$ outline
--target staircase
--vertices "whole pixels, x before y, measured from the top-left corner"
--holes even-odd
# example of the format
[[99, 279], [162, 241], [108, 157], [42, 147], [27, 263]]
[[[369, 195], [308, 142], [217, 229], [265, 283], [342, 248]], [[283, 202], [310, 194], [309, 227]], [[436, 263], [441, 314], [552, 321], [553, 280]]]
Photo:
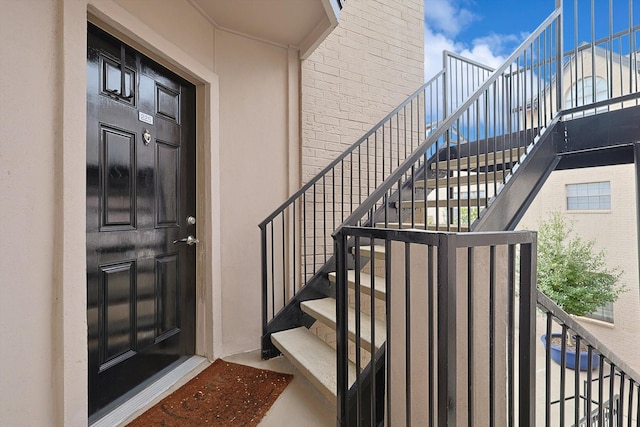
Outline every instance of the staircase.
[[[376, 190], [384, 179], [414, 152], [425, 135], [433, 133], [444, 119], [441, 93], [454, 83], [447, 79], [449, 69], [464, 70], [470, 81], [459, 88], [457, 98], [450, 98], [448, 108], [453, 109], [463, 101], [461, 94], [471, 94], [493, 70], [449, 52], [443, 52], [444, 69], [409, 98], [285, 203], [261, 224], [263, 253], [263, 357], [267, 358], [282, 353], [331, 401], [336, 401], [336, 301], [335, 296], [336, 276], [330, 235], [352, 210]], [[354, 290], [355, 282], [350, 280], [352, 306], [355, 299], [366, 301], [368, 306], [356, 326], [353, 306], [350, 313], [349, 337], [354, 342], [358, 340], [359, 346], [353, 345], [349, 367], [351, 382], [355, 381], [355, 373], [370, 362], [372, 348], [378, 352], [385, 341], [385, 288], [384, 269], [369, 266], [370, 252], [363, 248], [362, 259], [356, 261], [370, 271], [359, 276], [361, 292], [356, 296]], [[276, 263], [274, 254], [286, 252], [288, 246], [292, 257]], [[468, 166], [468, 170], [481, 170], [477, 163], [484, 161], [485, 156], [481, 155]], [[432, 189], [419, 189], [418, 183], [413, 197], [433, 193]], [[423, 114], [427, 117], [428, 126], [411, 119]], [[307, 240], [300, 245], [287, 241], [305, 235]], [[357, 186], [345, 184], [345, 180], [358, 177]], [[286, 283], [277, 290], [275, 283], [284, 278]], [[436, 172], [442, 172], [442, 166], [436, 163], [433, 167]], [[406, 135], [403, 141], [392, 139], [399, 134]], [[401, 216], [408, 210], [404, 208], [395, 210]], [[323, 203], [322, 209], [316, 209], [320, 199]], [[432, 185], [432, 179], [424, 183], [427, 187]], [[383, 209], [391, 208], [394, 203], [388, 203]], [[318, 223], [330, 224], [320, 229]], [[298, 287], [305, 277], [306, 285]], [[414, 122], [415, 126], [407, 126], [406, 122]], [[494, 156], [490, 155], [486, 157], [493, 162]], [[426, 214], [431, 208], [421, 210]], [[323, 245], [322, 252], [316, 249]]]
[[[516, 164], [525, 153], [525, 147], [521, 147], [501, 151], [479, 154], [463, 158], [435, 161], [431, 163], [425, 176], [436, 176], [414, 181], [412, 195], [406, 200], [399, 200], [390, 204], [405, 221], [401, 222], [375, 222], [376, 227], [395, 229], [410, 229], [466, 232], [473, 221], [486, 210], [487, 203], [495, 194], [511, 171], [511, 167]], [[385, 304], [386, 290], [384, 260], [385, 248], [381, 246], [368, 247], [364, 246], [358, 250], [361, 258], [358, 263], [364, 267], [357, 276], [353, 269], [347, 271], [347, 282], [349, 289], [348, 325], [349, 351], [348, 377], [350, 387], [354, 385], [357, 372], [371, 361], [371, 345], [376, 353], [386, 340]], [[271, 342], [298, 370], [332, 402], [337, 400], [336, 318], [337, 302], [333, 296], [299, 302], [302, 313], [314, 320], [311, 327], [300, 326], [271, 334]], [[331, 284], [335, 285], [338, 275], [331, 271], [327, 276]], [[358, 277], [359, 301], [355, 303], [356, 276]], [[359, 317], [355, 315], [355, 306], [364, 307]], [[456, 194], [454, 198], [446, 196]]]
[[[562, 7], [555, 10], [496, 71], [445, 51], [442, 70], [283, 204], [260, 224], [262, 253], [263, 334], [262, 349], [264, 359], [282, 354], [330, 400], [337, 403], [339, 422], [350, 425], [378, 425], [385, 420], [385, 382], [390, 383], [388, 344], [391, 337], [389, 327], [390, 297], [391, 281], [388, 251], [391, 240], [410, 242], [404, 235], [420, 229], [441, 233], [445, 241], [453, 233], [512, 230], [546, 179], [562, 159], [562, 148], [572, 146], [563, 117], [563, 69], [577, 57], [577, 53], [562, 54], [562, 41], [557, 39], [561, 27]], [[600, 354], [607, 353], [603, 346], [533, 290], [526, 315], [535, 316], [536, 300], [547, 314], [587, 339]], [[438, 423], [446, 422], [449, 410], [444, 399], [435, 400], [429, 414], [438, 414]], [[522, 403], [520, 422], [530, 422], [531, 405]], [[569, 110], [565, 119], [573, 119], [588, 107], [580, 104]], [[611, 104], [629, 102], [631, 94], [611, 98]], [[523, 339], [527, 351], [532, 352], [531, 329]], [[462, 98], [446, 97], [455, 84]], [[520, 377], [522, 391], [535, 385]], [[530, 236], [519, 237], [518, 244], [531, 245]], [[345, 228], [350, 230], [344, 242], [339, 242]], [[508, 414], [512, 421], [515, 413], [512, 405]], [[438, 282], [438, 292], [449, 284]], [[445, 360], [437, 360], [438, 367], [447, 365]], [[630, 369], [623, 370], [631, 377], [637, 377]], [[447, 341], [442, 334], [433, 342]], [[451, 72], [465, 66], [468, 72]], [[610, 355], [616, 366], [625, 366]], [[357, 229], [367, 229], [360, 238]], [[466, 75], [468, 80], [453, 80]]]

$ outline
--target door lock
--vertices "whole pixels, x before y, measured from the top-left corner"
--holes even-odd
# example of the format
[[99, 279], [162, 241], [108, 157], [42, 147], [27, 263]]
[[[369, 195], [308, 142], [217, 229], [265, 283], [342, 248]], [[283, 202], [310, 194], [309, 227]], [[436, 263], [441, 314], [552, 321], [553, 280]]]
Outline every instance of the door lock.
[[186, 219], [188, 225], [194, 225], [196, 224], [196, 220], [195, 217], [191, 216], [188, 216]]
[[181, 243], [185, 243], [190, 246], [195, 245], [193, 244], [199, 243], [199, 240], [191, 235], [190, 235], [185, 238], [173, 241], [173, 244]]

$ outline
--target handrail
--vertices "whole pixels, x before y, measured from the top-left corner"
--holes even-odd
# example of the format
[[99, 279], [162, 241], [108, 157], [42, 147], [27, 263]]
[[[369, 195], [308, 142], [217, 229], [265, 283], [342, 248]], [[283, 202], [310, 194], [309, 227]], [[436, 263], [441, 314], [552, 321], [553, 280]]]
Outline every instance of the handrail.
[[546, 29], [550, 25], [562, 15], [562, 8], [557, 8], [545, 20], [505, 61], [469, 98], [441, 123], [439, 127], [391, 174], [387, 177], [367, 199], [361, 203], [336, 231], [337, 232], [345, 225], [357, 225], [360, 220], [410, 169], [412, 165], [418, 162], [425, 154], [448, 130], [452, 128], [468, 109], [495, 83], [512, 64]]
[[480, 68], [490, 72], [494, 72], [496, 70], [492, 67], [490, 67], [477, 61], [466, 58], [460, 55], [448, 50], [443, 50], [443, 58], [451, 57], [458, 60], [463, 61], [478, 68]]
[[[535, 281], [536, 233], [531, 231], [513, 231], [458, 233], [345, 226], [335, 234], [338, 285], [336, 289], [337, 419], [340, 426], [374, 425], [371, 416], [384, 406], [385, 420], [376, 419], [375, 425], [393, 425], [392, 420], [406, 420], [406, 425], [467, 425], [476, 424], [499, 425], [504, 418], [506, 425], [534, 426], [536, 405]], [[362, 285], [373, 286], [371, 277], [364, 277], [358, 264], [365, 250], [372, 253], [375, 247], [383, 247], [385, 251], [369, 261], [371, 271], [375, 270], [377, 258], [385, 267], [384, 288], [386, 305], [374, 304], [372, 293], [360, 299]], [[384, 371], [370, 368], [369, 346], [361, 338], [374, 335], [383, 349]], [[478, 336], [492, 343], [506, 336], [504, 345], [478, 347]], [[364, 383], [379, 383], [375, 396], [361, 389]], [[482, 292], [490, 293], [489, 304], [479, 302], [475, 295]], [[351, 354], [357, 376], [350, 378], [348, 366]], [[381, 332], [372, 320], [379, 317], [385, 321]], [[477, 375], [488, 380], [489, 384], [479, 385]], [[351, 286], [346, 286], [347, 270], [354, 274], [350, 278]], [[367, 320], [360, 314], [365, 303], [367, 308]], [[353, 288], [355, 299], [350, 301], [349, 287]], [[348, 263], [353, 257], [355, 269]], [[490, 326], [481, 330], [478, 324]], [[506, 302], [498, 307], [497, 300]], [[420, 405], [411, 404], [419, 399]]]
[[296, 303], [291, 303], [294, 299], [308, 298], [309, 293], [325, 292], [322, 283], [333, 262], [333, 246], [330, 235], [358, 205], [370, 195], [381, 182], [410, 155], [425, 138], [439, 126], [446, 116], [444, 96], [448, 78], [453, 74], [462, 78], [457, 84], [458, 88], [454, 93], [457, 98], [449, 101], [454, 105], [474, 91], [490, 74], [484, 66], [480, 67], [455, 54], [449, 60], [451, 73], [447, 74], [446, 68], [438, 73], [337, 157], [264, 219], [259, 225], [261, 244], [261, 267], [263, 302], [263, 343], [269, 343], [268, 336], [272, 331], [281, 327], [279, 322], [271, 323], [275, 319], [295, 318]]
[[591, 347], [622, 371], [635, 382], [640, 384], [640, 375], [635, 370], [622, 360], [602, 343], [591, 333], [573, 318], [570, 316], [551, 299], [538, 289], [537, 292], [537, 303], [553, 315], [583, 340], [587, 342]]
[[[601, 44], [610, 41], [610, 37], [606, 36], [589, 43], [586, 42], [578, 45], [578, 46], [564, 51], [562, 56], [571, 58], [577, 53], [593, 49], [599, 53], [602, 53], [608, 50], [597, 46]], [[611, 38], [616, 39], [628, 35], [628, 31], [636, 32], [640, 31], [640, 25], [636, 25], [628, 30], [621, 30], [611, 35]], [[548, 59], [541, 62], [535, 62], [519, 71], [520, 72], [524, 72], [529, 70], [533, 67], [543, 65], [548, 65], [552, 61]], [[614, 53], [622, 59], [623, 61], [632, 61], [627, 55], [623, 55], [619, 53]], [[563, 66], [567, 67], [567, 62], [563, 62]], [[450, 55], [455, 57], [455, 54]]]
[[[633, 400], [634, 395], [640, 396], [640, 377], [637, 372], [622, 360], [579, 323], [540, 291], [536, 289], [535, 302], [539, 310], [544, 313], [546, 326], [541, 325], [542, 331], [541, 339], [544, 347], [544, 392], [539, 394], [539, 401], [537, 405], [544, 418], [544, 425], [554, 425], [554, 419], [572, 421], [573, 425], [580, 425], [586, 415], [598, 425], [622, 425], [621, 421], [625, 418], [631, 423], [632, 417], [638, 416]], [[609, 411], [606, 403], [619, 397], [620, 404], [615, 412]], [[552, 360], [559, 365], [559, 369], [552, 368]], [[576, 374], [570, 375], [568, 369], [573, 369]], [[560, 405], [552, 409], [555, 404]]]
[[443, 69], [431, 79], [410, 95], [407, 99], [381, 120], [372, 128], [328, 165], [316, 174], [317, 175], [305, 184], [295, 193], [291, 196], [277, 208], [259, 224], [260, 229], [265, 225], [279, 215], [286, 207], [290, 205], [304, 193], [316, 184], [343, 160], [353, 152], [360, 146], [395, 115], [399, 112], [428, 87], [438, 80], [444, 73]]

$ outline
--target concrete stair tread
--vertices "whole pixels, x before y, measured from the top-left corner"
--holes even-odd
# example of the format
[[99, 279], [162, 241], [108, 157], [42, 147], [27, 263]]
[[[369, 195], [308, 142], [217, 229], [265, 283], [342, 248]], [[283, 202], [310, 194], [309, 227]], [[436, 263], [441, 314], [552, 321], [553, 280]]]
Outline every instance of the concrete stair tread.
[[[336, 326], [336, 300], [333, 298], [322, 298], [324, 299], [309, 300], [301, 303], [301, 307], [302, 311], [335, 330]], [[360, 313], [361, 346], [365, 349], [371, 352], [371, 316], [364, 313]], [[378, 319], [374, 319], [375, 331], [375, 349], [379, 349], [386, 339], [386, 326], [385, 322]], [[348, 306], [348, 336], [351, 341], [356, 342], [356, 312], [354, 308]]]
[[[384, 277], [374, 276], [374, 286], [375, 298], [383, 300], [386, 298], [386, 285]], [[360, 275], [360, 286], [361, 292], [369, 296], [371, 292], [371, 275], [361, 272]], [[353, 270], [347, 270], [347, 280], [350, 288], [355, 289], [356, 272]], [[337, 276], [335, 272], [331, 272], [329, 275], [329, 280], [335, 284], [337, 281]]]
[[[422, 223], [416, 223], [412, 225], [411, 223], [403, 223], [401, 228], [399, 222], [391, 222], [387, 224], [381, 223], [376, 223], [376, 227], [385, 228], [396, 229], [400, 228], [404, 230], [425, 230], [425, 225]], [[427, 230], [430, 231], [440, 231], [465, 232], [469, 231], [469, 227], [466, 225], [461, 225], [459, 228], [458, 225], [453, 224], [449, 224], [449, 229], [447, 229], [447, 224], [444, 224], [437, 227], [434, 225], [428, 225]]]
[[[337, 403], [337, 375], [336, 354], [335, 350], [316, 336], [305, 327], [300, 327], [275, 333], [270, 336], [273, 343], [301, 373], [333, 403]], [[350, 385], [355, 384], [356, 372], [355, 364], [349, 362], [348, 371]]]
[[[472, 169], [483, 166], [496, 164], [501, 165], [507, 162], [509, 163], [519, 161], [520, 156], [526, 152], [524, 147], [510, 149], [509, 150], [493, 152], [477, 155], [472, 155], [469, 157], [463, 157], [459, 159], [453, 159], [449, 160], [449, 169], [458, 169], [458, 163], [461, 170]], [[437, 166], [438, 170], [447, 170], [447, 160], [437, 162]], [[431, 170], [436, 170], [436, 163], [434, 162], [431, 166]]]
[[[434, 207], [447, 208], [447, 199], [441, 199], [439, 200], [427, 200], [426, 202], [423, 200], [414, 200], [413, 202], [410, 200], [402, 200], [402, 209], [411, 209], [412, 207], [419, 208], [424, 208], [426, 203], [426, 207]], [[472, 207], [482, 207], [486, 206], [487, 202], [487, 198], [473, 198], [469, 199], [449, 199], [450, 207], [457, 207], [459, 202], [461, 207], [468, 207], [469, 205]]]
[[427, 188], [431, 188], [429, 189], [463, 186], [489, 183], [498, 181], [502, 181], [509, 172], [509, 170], [499, 170], [501, 171], [489, 172], [481, 172], [478, 174], [472, 172], [470, 175], [466, 175], [449, 177], [447, 182], [447, 177], [437, 178], [439, 179], [433, 178], [425, 180], [418, 180], [414, 182], [414, 188]]
[[[373, 249], [375, 258], [383, 260], [385, 259], [385, 245], [374, 245]], [[360, 245], [360, 255], [363, 257], [371, 258], [371, 245]], [[355, 249], [352, 249], [352, 251], [355, 255]]]

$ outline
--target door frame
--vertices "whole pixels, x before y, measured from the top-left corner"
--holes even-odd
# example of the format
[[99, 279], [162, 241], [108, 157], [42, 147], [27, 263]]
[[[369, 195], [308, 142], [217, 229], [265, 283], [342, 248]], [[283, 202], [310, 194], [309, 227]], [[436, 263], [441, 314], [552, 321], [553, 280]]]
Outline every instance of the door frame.
[[219, 146], [219, 87], [217, 75], [113, 1], [103, 0], [93, 3], [89, 0], [76, 1], [64, 0], [60, 5], [61, 27], [60, 42], [63, 73], [59, 82], [61, 105], [59, 121], [59, 146], [56, 152], [56, 163], [59, 199], [55, 221], [56, 227], [55, 245], [58, 256], [54, 264], [56, 299], [52, 325], [52, 330], [57, 346], [52, 367], [58, 374], [54, 394], [58, 425], [86, 425], [88, 418], [88, 400], [87, 383], [88, 375], [86, 297], [86, 102], [86, 58], [87, 20], [125, 42], [196, 86], [196, 215], [200, 242], [197, 247], [196, 262], [196, 354], [212, 360], [222, 354], [220, 240], [214, 237], [220, 235], [220, 211]]

